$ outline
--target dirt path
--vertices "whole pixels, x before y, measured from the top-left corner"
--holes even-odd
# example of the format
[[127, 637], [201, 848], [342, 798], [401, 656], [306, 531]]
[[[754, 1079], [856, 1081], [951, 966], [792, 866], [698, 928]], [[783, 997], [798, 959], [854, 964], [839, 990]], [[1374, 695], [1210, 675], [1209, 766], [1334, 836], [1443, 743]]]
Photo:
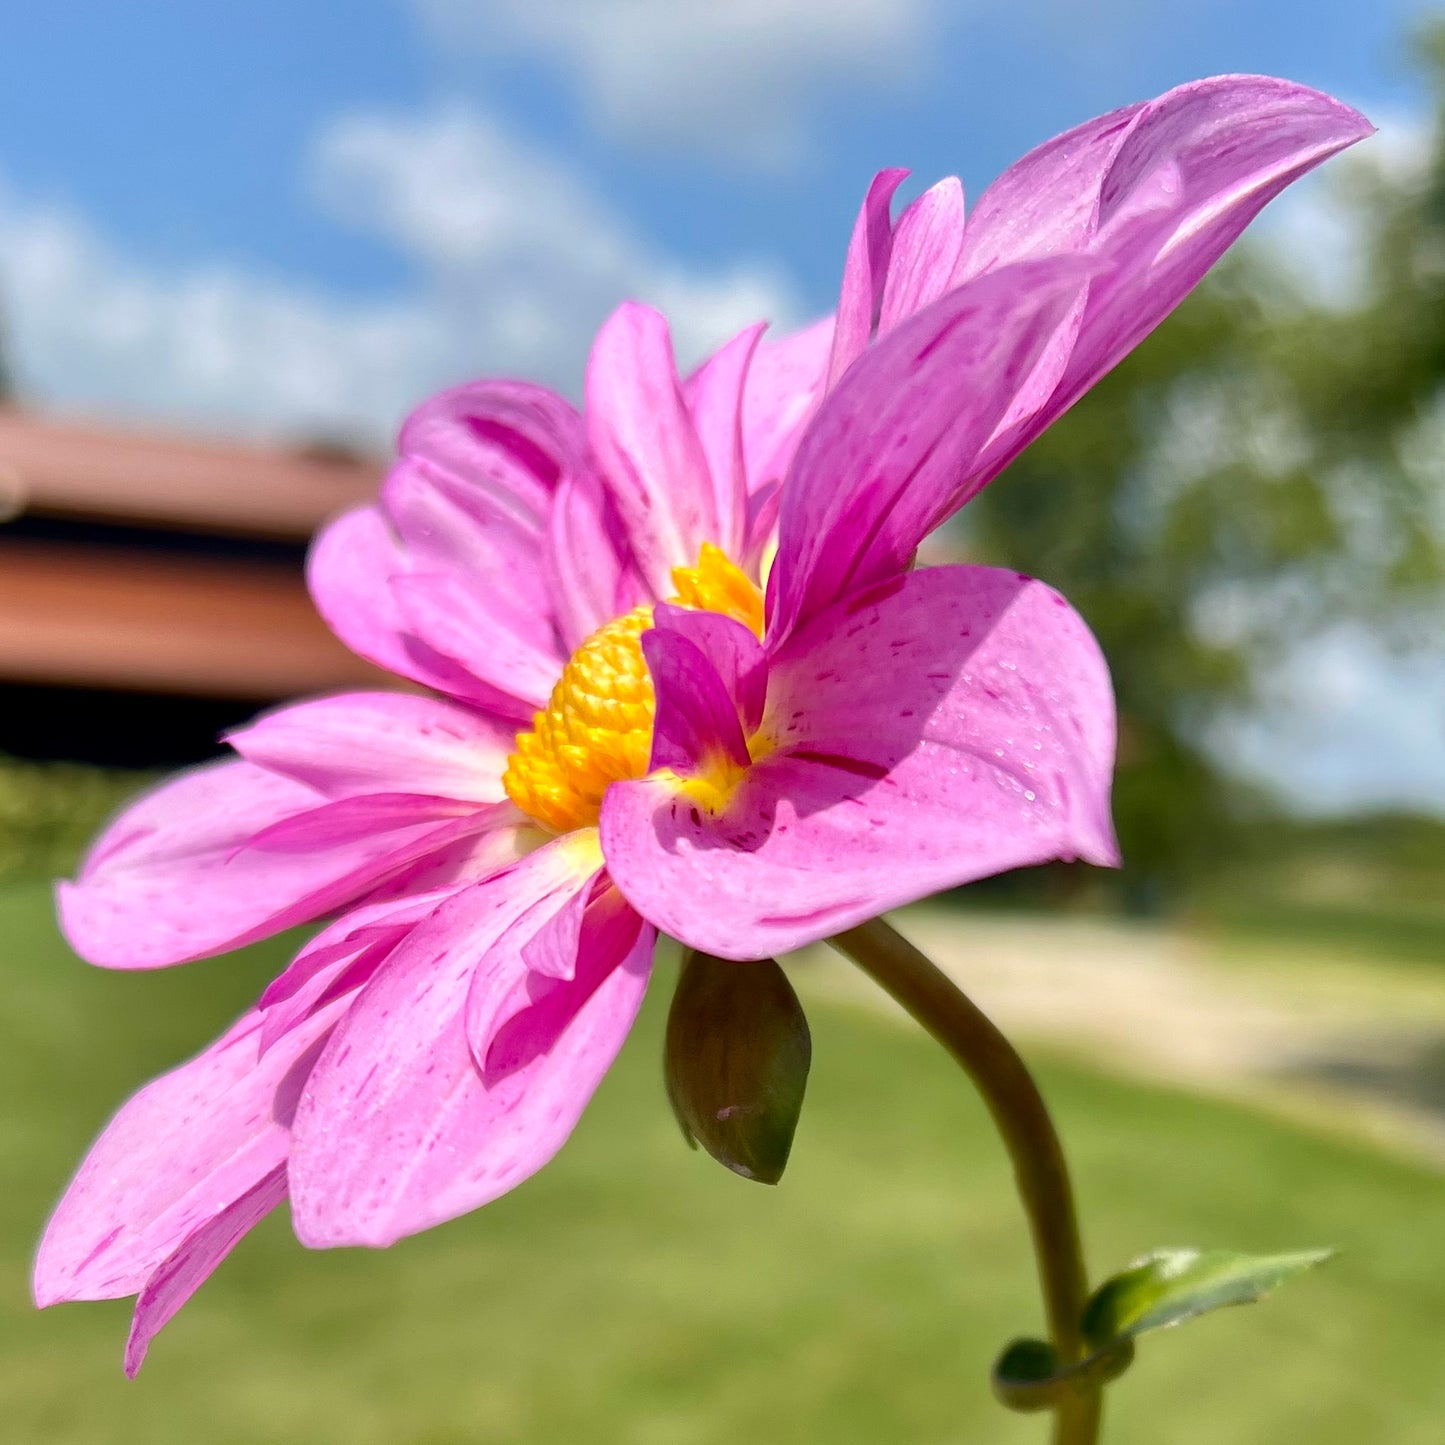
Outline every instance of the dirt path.
[[[897, 926], [962, 984], [1003, 1027], [1024, 1042], [1037, 1041], [1131, 1075], [1177, 1083], [1264, 1105], [1317, 1127], [1353, 1134], [1398, 1148], [1445, 1170], [1445, 977], [1339, 953], [1328, 956], [1244, 948], [1168, 928], [1098, 920], [1055, 920], [952, 912], [925, 905], [895, 916]], [[854, 970], [820, 947], [807, 953], [810, 986], [891, 1010], [893, 1006]]]

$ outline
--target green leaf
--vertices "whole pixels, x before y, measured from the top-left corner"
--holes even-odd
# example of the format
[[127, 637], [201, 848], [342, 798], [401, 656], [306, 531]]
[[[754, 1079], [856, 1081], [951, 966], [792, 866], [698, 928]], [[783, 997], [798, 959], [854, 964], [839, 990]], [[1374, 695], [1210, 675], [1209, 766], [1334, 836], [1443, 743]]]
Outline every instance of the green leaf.
[[1084, 1312], [1083, 1327], [1090, 1344], [1097, 1349], [1117, 1339], [1131, 1338], [1147, 1331], [1169, 1327], [1218, 1308], [1255, 1302], [1286, 1280], [1330, 1258], [1333, 1250], [1311, 1250], [1260, 1257], [1223, 1250], [1174, 1249], [1154, 1251], [1104, 1283], [1094, 1294]]
[[1026, 1413], [1053, 1408], [1063, 1395], [1101, 1388], [1124, 1373], [1134, 1358], [1134, 1345], [1131, 1339], [1114, 1340], [1106, 1347], [1067, 1367], [1060, 1367], [1055, 1347], [1047, 1341], [1025, 1338], [1013, 1341], [1003, 1352], [993, 1367], [992, 1386], [996, 1396], [1007, 1408]]
[[802, 1105], [811, 1056], [810, 1034], [802, 1008], [781, 967], [772, 959], [737, 963], [691, 952], [685, 955], [668, 1021], [665, 1048], [665, 1077], [669, 1101], [683, 1129], [716, 1159], [742, 1177], [777, 1184], [787, 1162]]
[[1058, 1366], [1058, 1359], [1054, 1347], [1046, 1341], [1023, 1338], [1011, 1342], [997, 1360], [993, 1369], [992, 1384], [997, 1398], [1008, 1408], [1022, 1412], [1032, 1412], [1051, 1408], [1058, 1394], [1054, 1381]]

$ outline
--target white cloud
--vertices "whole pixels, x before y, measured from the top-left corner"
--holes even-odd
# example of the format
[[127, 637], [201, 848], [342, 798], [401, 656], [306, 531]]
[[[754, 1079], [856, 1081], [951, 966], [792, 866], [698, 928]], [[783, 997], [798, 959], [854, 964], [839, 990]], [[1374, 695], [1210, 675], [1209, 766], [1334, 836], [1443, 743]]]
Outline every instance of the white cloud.
[[375, 230], [415, 261], [418, 283], [394, 299], [351, 302], [235, 267], [203, 266], [172, 275], [126, 257], [79, 214], [23, 199], [0, 185], [0, 305], [6, 348], [25, 394], [47, 402], [125, 413], [184, 419], [258, 432], [357, 436], [384, 441], [411, 403], [446, 382], [481, 374], [527, 375], [575, 391], [592, 332], [611, 308], [627, 295], [653, 301], [671, 315], [682, 359], [694, 359], [733, 330], [762, 317], [794, 319], [783, 280], [761, 265], [713, 272], [684, 265], [657, 250], [561, 166], [522, 147], [477, 113], [455, 110], [428, 116], [357, 115], [337, 120], [317, 141], [313, 170], [318, 192], [342, 217]]
[[630, 140], [658, 144], [683, 143], [735, 164], [774, 166], [794, 162], [807, 152], [808, 112], [815, 98], [830, 91], [899, 86], [924, 65], [941, 0], [412, 0], [424, 20], [447, 44], [462, 43], [489, 57], [508, 50], [536, 56], [559, 67], [578, 84], [595, 121]]
[[690, 359], [751, 320], [766, 318], [782, 324], [798, 319], [786, 284], [776, 270], [757, 262], [710, 274], [668, 258], [628, 226], [573, 171], [520, 145], [489, 118], [472, 109], [453, 107], [422, 117], [361, 113], [336, 121], [317, 144], [313, 167], [321, 198], [343, 219], [371, 229], [421, 262], [446, 312], [488, 353], [505, 357], [511, 369], [576, 381], [587, 338], [620, 298], [630, 296], [655, 303], [671, 317], [679, 354]]

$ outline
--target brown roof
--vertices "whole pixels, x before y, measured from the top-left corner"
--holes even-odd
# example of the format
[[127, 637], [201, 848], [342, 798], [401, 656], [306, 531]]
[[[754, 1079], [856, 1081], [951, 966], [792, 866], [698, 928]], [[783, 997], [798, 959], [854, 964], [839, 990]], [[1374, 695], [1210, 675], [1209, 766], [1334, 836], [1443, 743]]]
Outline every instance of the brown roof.
[[0, 678], [23, 682], [104, 686], [187, 695], [264, 700], [345, 687], [395, 685], [397, 681], [353, 656], [333, 637], [314, 610], [299, 577], [292, 569], [217, 559], [195, 559], [0, 539]]
[[216, 443], [177, 435], [121, 430], [55, 420], [0, 406], [0, 515], [25, 512], [283, 540], [305, 540], [324, 519], [374, 495], [382, 470], [380, 462], [273, 447]]

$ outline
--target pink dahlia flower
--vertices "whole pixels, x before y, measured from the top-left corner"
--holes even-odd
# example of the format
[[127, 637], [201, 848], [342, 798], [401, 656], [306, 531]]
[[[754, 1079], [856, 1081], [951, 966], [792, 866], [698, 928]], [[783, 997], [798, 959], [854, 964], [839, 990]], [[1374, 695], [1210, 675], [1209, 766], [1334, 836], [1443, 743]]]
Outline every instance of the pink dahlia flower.
[[891, 220], [890, 200], [904, 172], [882, 172], [870, 188], [850, 244], [836, 318], [774, 343], [753, 327], [680, 381], [663, 318], [627, 304], [604, 325], [589, 360], [585, 410], [523, 382], [475, 383], [441, 394], [409, 418], [378, 504], [343, 516], [317, 540], [309, 574], [318, 609], [355, 651], [428, 691], [327, 696], [269, 714], [228, 738], [237, 757], [184, 774], [123, 812], [58, 897], [65, 931], [80, 955], [107, 967], [141, 970], [201, 958], [323, 916], [332, 919], [222, 1039], [130, 1099], [100, 1137], [50, 1220], [35, 1270], [39, 1303], [139, 1294], [125, 1365], [135, 1372], [151, 1338], [257, 1220], [287, 1196], [303, 1243], [383, 1245], [476, 1208], [530, 1176], [560, 1148], [635, 1020], [659, 931], [722, 958], [761, 958], [820, 939], [931, 892], [1048, 858], [1116, 862], [1108, 805], [1115, 722], [1106, 665], [1083, 623], [1056, 592], [1017, 573], [963, 565], [913, 570], [917, 545], [1153, 328], [1281, 188], [1370, 129], [1359, 115], [1325, 96], [1277, 80], [1225, 76], [1104, 116], [1042, 146], [1001, 176], [966, 218], [959, 183], [946, 179]]

